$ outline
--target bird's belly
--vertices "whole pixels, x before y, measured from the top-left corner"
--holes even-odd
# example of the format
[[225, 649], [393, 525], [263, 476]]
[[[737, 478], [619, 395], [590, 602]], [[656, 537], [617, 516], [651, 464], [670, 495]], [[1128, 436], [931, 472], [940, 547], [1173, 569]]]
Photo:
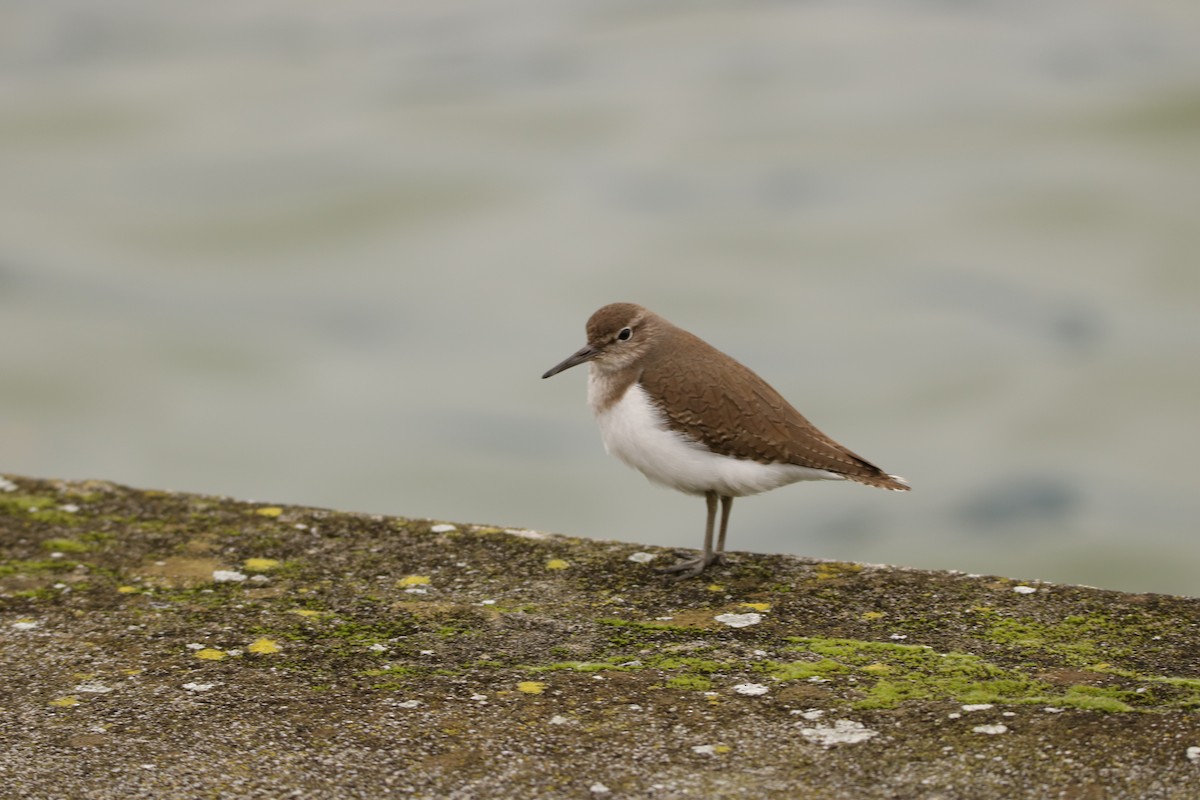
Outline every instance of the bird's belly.
[[766, 464], [717, 454], [685, 436], [669, 429], [661, 412], [635, 382], [619, 401], [596, 413], [606, 451], [640, 471], [651, 481], [687, 493], [700, 494], [711, 491], [730, 496], [751, 495], [802, 480], [842, 479], [838, 474], [791, 464]]

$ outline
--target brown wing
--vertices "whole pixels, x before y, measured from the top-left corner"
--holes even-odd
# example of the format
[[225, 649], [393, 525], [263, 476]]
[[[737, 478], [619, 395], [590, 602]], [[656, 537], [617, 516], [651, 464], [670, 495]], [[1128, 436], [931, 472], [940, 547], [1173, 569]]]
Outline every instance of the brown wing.
[[766, 463], [787, 463], [833, 472], [866, 484], [891, 489], [908, 489], [907, 485], [892, 478], [882, 470], [823, 434], [753, 371], [682, 329], [671, 329], [672, 346], [656, 349], [660, 356], [650, 358], [638, 381], [664, 414], [671, 428], [704, 444], [709, 450], [723, 455]]

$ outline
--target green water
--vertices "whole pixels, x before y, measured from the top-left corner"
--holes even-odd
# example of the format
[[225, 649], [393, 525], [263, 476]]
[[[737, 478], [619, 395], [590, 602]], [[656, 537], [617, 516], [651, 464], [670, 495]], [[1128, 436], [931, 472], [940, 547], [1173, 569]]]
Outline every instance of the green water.
[[730, 537], [733, 548], [1009, 574], [1130, 589], [1200, 594], [1199, 500], [1192, 463], [1200, 447], [1200, 8], [1191, 2], [671, 4], [530, 2], [492, 8], [461, 4], [126, 3], [10, 3], [0, 34], [0, 472], [104, 478], [138, 485], [553, 530], [588, 536], [697, 547], [704, 517], [700, 500], [653, 489], [604, 453], [583, 401], [583, 372], [541, 382], [537, 376], [581, 344], [583, 321], [595, 307], [615, 299], [642, 302], [751, 365], [829, 434], [915, 485], [909, 496], [844, 485], [800, 485], [736, 503]]

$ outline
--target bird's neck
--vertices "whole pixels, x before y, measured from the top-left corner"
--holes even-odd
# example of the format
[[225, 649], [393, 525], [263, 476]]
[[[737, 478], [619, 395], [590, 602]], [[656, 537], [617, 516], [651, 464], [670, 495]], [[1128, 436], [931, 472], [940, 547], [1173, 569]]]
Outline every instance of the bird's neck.
[[622, 399], [631, 386], [635, 384], [642, 369], [637, 363], [615, 370], [607, 370], [594, 363], [589, 366], [588, 389], [588, 403], [594, 415], [598, 416], [609, 410]]

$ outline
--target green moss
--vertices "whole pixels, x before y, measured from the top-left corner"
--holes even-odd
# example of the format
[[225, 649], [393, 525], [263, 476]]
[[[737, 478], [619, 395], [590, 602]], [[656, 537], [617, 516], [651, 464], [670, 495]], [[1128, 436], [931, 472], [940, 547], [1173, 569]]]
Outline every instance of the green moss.
[[645, 665], [649, 667], [664, 670], [685, 670], [691, 673], [702, 674], [710, 674], [728, 669], [728, 665], [717, 661], [695, 657], [663, 656], [657, 656], [645, 659]]
[[847, 666], [831, 659], [823, 659], [819, 661], [799, 661], [786, 663], [764, 662], [760, 668], [776, 679], [784, 681], [797, 680], [806, 680], [816, 677], [845, 673], [850, 670]]
[[371, 683], [370, 688], [378, 690], [394, 690], [406, 688], [411, 685], [411, 679], [421, 671], [413, 668], [400, 665], [390, 665], [385, 668], [364, 670], [361, 675], [371, 678], [386, 678], [384, 680]]
[[369, 677], [375, 677], [388, 676], [397, 677], [415, 674], [418, 671], [410, 667], [394, 665], [389, 665], [388, 667], [364, 670], [360, 674]]
[[58, 509], [58, 502], [57, 498], [22, 494], [0, 494], [0, 514], [21, 517], [30, 521], [66, 526], [81, 524], [84, 520], [80, 515]]
[[664, 685], [666, 688], [677, 689], [692, 691], [707, 691], [712, 689], [712, 682], [708, 678], [698, 675], [682, 675], [668, 678]]
[[492, 611], [497, 613], [530, 614], [539, 613], [543, 611], [542, 606], [536, 604], [528, 603], [513, 605], [498, 604], [491, 606]]
[[683, 633], [694, 634], [707, 634], [706, 629], [674, 625], [668, 622], [658, 622], [633, 621], [614, 618], [604, 618], [596, 621], [601, 625], [611, 629], [607, 638], [611, 646], [622, 648], [638, 647], [661, 642], [664, 636]]
[[800, 661], [768, 667], [768, 673], [779, 679], [800, 679], [850, 674], [856, 679], [855, 687], [866, 694], [855, 704], [859, 709], [889, 708], [910, 700], [942, 699], [965, 703], [1006, 702], [1037, 702], [1043, 700], [1050, 687], [1015, 670], [1007, 670], [970, 654], [952, 652], [943, 654], [922, 646], [844, 639], [798, 638], [793, 649], [825, 657], [819, 661]]
[[35, 589], [21, 590], [13, 593], [13, 596], [18, 598], [42, 601], [52, 600], [60, 597], [60, 593], [50, 587], [42, 587]]
[[[596, 621], [602, 625], [619, 628], [627, 628], [640, 631], [669, 631], [690, 630], [686, 628], [666, 622], [633, 621], [616, 618], [604, 618]], [[690, 629], [695, 630], [703, 631], [703, 629]]]
[[548, 664], [522, 667], [526, 672], [571, 671], [581, 672], [624, 671], [647, 669], [655, 669], [664, 671], [681, 672], [688, 676], [703, 676], [729, 669], [731, 665], [710, 659], [669, 655], [654, 656], [638, 660], [625, 655], [610, 656], [606, 661], [559, 661]]
[[471, 634], [472, 630], [469, 626], [461, 625], [442, 625], [436, 630], [436, 634], [442, 638], [449, 639]]
[[910, 674], [894, 680], [889, 679], [881, 680], [869, 689], [865, 698], [855, 703], [855, 707], [863, 709], [890, 708], [909, 700], [952, 700], [956, 702], [972, 704], [991, 703], [1024, 703], [1043, 702], [1045, 686], [1035, 681], [1019, 678], [973, 680], [969, 675]]
[[79, 504], [89, 504], [97, 502], [105, 498], [105, 494], [101, 492], [89, 491], [80, 491], [69, 487], [64, 494], [69, 497], [75, 502]]
[[1134, 707], [1125, 701], [1137, 699], [1137, 693], [1117, 689], [1089, 686], [1072, 686], [1065, 695], [1050, 700], [1056, 705], [1105, 712], [1124, 712], [1133, 711]]
[[[1155, 688], [1153, 695], [1157, 704], [1173, 706], [1186, 709], [1200, 708], [1200, 679], [1167, 676], [1145, 675], [1134, 671], [1106, 665], [1098, 665], [1091, 668], [1094, 672], [1121, 677], [1140, 684], [1152, 684]], [[1133, 693], [1132, 700], [1144, 702], [1152, 694], [1146, 691]]]
[[544, 665], [523, 667], [522, 670], [533, 673], [553, 671], [560, 671], [593, 672], [631, 669], [628, 667], [622, 667], [611, 663], [601, 662], [562, 661]]
[[1150, 677], [1145, 679], [1167, 688], [1167, 692], [1173, 693], [1176, 697], [1174, 704], [1181, 708], [1192, 709], [1200, 709], [1200, 679], [1168, 677]]
[[[415, 633], [417, 629], [415, 625], [404, 619], [374, 622], [341, 622], [330, 630], [314, 631], [310, 637], [318, 640], [329, 639], [342, 643], [332, 645], [328, 648], [332, 654], [342, 656], [371, 654], [368, 648], [376, 644], [389, 645], [395, 639]], [[374, 655], [384, 656], [386, 652], [380, 651]]]
[[820, 580], [830, 580], [842, 578], [852, 577], [863, 571], [863, 565], [849, 562], [825, 562], [817, 565], [814, 570], [815, 577]]
[[55, 509], [46, 509], [31, 515], [32, 519], [37, 521], [62, 527], [69, 527], [84, 524], [91, 521], [84, 518], [81, 518], [79, 514]]
[[1135, 645], [1145, 639], [1147, 633], [1136, 625], [1124, 625], [1102, 615], [1069, 616], [1056, 623], [1046, 623], [1028, 619], [1003, 617], [993, 610], [976, 612], [982, 615], [987, 625], [985, 636], [988, 640], [1008, 646], [1026, 649], [1056, 656], [1069, 666], [1088, 666], [1102, 660], [1128, 656]]
[[54, 552], [55, 551], [65, 553], [82, 553], [87, 552], [92, 548], [86, 543], [75, 539], [63, 538], [53, 538], [45, 540], [41, 543], [41, 547], [46, 550]]
[[24, 494], [0, 494], [0, 513], [19, 516], [51, 507], [55, 505], [55, 500], [51, 498]]
[[800, 650], [842, 659], [850, 659], [856, 662], [868, 661], [880, 657], [886, 657], [896, 660], [914, 659], [923, 661], [933, 650], [924, 646], [849, 639], [839, 639], [804, 637], [789, 637], [788, 641], [797, 644], [792, 650]]
[[77, 566], [77, 562], [65, 559], [46, 559], [42, 560], [14, 560], [0, 562], [0, 577], [17, 574], [24, 574], [28, 575], [47, 572], [52, 573], [66, 572], [72, 570]]
[[1043, 701], [1043, 692], [1047, 687], [1044, 683], [1021, 676], [1015, 677], [956, 682], [952, 681], [944, 685], [946, 689], [956, 701], [966, 704], [1001, 703], [1035, 703]]
[[892, 708], [907, 700], [918, 699], [925, 696], [918, 692], [912, 683], [900, 683], [884, 680], [878, 682], [870, 691], [867, 698], [856, 703], [856, 707], [862, 709]]

